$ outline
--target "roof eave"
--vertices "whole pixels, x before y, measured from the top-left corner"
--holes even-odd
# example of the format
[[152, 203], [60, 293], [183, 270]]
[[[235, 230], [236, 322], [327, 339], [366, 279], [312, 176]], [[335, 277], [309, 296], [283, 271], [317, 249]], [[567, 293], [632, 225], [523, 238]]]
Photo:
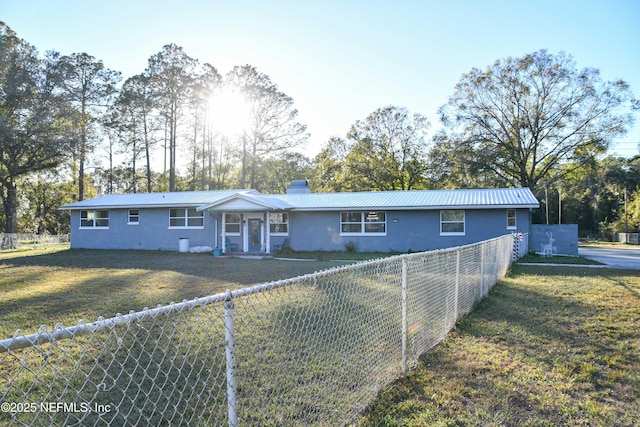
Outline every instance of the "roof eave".
[[522, 209], [539, 208], [539, 204], [506, 204], [504, 205], [445, 205], [423, 206], [350, 206], [328, 207], [292, 207], [290, 211], [317, 211], [362, 210], [370, 210], [374, 211], [378, 210], [393, 211], [424, 210], [435, 210], [452, 209], [467, 210], [476, 209], [480, 210], [499, 209]]
[[84, 206], [77, 206], [65, 205], [58, 208], [58, 210], [67, 210], [71, 211], [78, 210], [94, 210], [125, 209], [142, 209], [165, 208], [172, 208], [185, 207], [196, 208], [202, 205], [202, 203], [166, 203], [164, 204], [135, 204], [113, 205], [106, 205]]

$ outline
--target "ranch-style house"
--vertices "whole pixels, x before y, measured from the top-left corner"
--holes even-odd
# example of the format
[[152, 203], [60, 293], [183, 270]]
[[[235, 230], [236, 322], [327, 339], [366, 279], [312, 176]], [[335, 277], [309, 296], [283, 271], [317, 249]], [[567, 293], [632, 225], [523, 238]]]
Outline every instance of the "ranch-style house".
[[114, 194], [64, 205], [59, 209], [71, 211], [71, 248], [106, 249], [178, 250], [186, 240], [190, 246], [207, 246], [224, 252], [271, 253], [287, 246], [295, 250], [344, 250], [348, 246], [358, 251], [424, 251], [468, 244], [511, 233], [528, 233], [531, 221], [531, 209], [539, 207], [539, 202], [528, 188], [361, 192], [355, 193], [313, 193], [305, 180], [291, 182], [286, 194], [262, 194], [255, 190], [232, 190], [123, 194]]

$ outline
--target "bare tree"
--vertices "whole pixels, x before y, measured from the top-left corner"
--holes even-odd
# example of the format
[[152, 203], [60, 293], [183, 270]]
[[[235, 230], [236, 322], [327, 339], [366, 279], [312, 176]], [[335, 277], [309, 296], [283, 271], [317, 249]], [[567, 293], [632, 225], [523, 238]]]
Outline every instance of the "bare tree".
[[294, 107], [293, 99], [280, 91], [267, 75], [260, 72], [254, 67], [246, 65], [234, 67], [226, 76], [227, 84], [232, 85], [243, 94], [249, 106], [248, 124], [241, 137], [242, 153], [242, 167], [240, 184], [244, 189], [248, 183], [251, 188], [256, 188], [257, 164], [259, 158], [300, 146], [306, 143], [308, 136], [305, 126], [296, 121], [298, 112]]

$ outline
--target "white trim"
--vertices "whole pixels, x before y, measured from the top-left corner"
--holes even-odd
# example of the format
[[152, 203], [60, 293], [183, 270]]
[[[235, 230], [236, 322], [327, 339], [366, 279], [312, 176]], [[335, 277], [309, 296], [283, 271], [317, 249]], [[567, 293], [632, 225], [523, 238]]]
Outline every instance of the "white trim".
[[[513, 208], [507, 208], [505, 212], [506, 212], [506, 219], [507, 225], [506, 229], [509, 230], [516, 230], [517, 228], [517, 210]], [[514, 211], [513, 219], [515, 225], [511, 226], [509, 224], [509, 211], [512, 210]]]
[[[222, 214], [225, 219], [224, 225], [225, 231], [225, 235], [228, 236], [232, 236], [236, 237], [241, 235], [242, 227], [242, 223], [243, 217], [241, 213], [231, 212], [223, 212]], [[237, 224], [238, 226], [238, 232], [230, 232], [226, 231], [226, 226], [230, 224]], [[239, 222], [230, 222], [226, 221], [226, 215], [238, 215], [239, 219]]]
[[[127, 218], [128, 220], [127, 225], [139, 225], [140, 211], [140, 209], [132, 208], [128, 209], [127, 210]], [[131, 221], [131, 211], [134, 210], [138, 211], [137, 215], [133, 215], [139, 219], [136, 221]]]
[[[440, 236], [466, 236], [466, 214], [465, 210], [459, 209], [441, 209], [440, 212], [440, 219], [439, 224]], [[464, 231], [460, 232], [456, 231], [456, 232], [442, 232], [443, 221], [442, 214], [446, 211], [459, 211], [463, 213], [463, 217], [462, 221], [456, 220], [458, 221], [449, 221], [443, 222], [448, 224], [455, 223], [462, 223]]]
[[264, 252], [265, 239], [264, 220], [264, 216], [263, 212], [247, 212], [242, 215], [243, 224], [243, 252], [249, 252], [249, 240], [250, 236], [249, 225], [249, 220], [254, 219], [260, 221], [261, 233], [261, 239], [260, 243], [261, 247], [260, 252]]
[[[190, 207], [182, 208], [169, 208], [169, 224], [168, 229], [182, 229], [180, 230], [189, 229], [205, 229], [205, 216], [203, 211], [197, 212], [203, 215], [199, 216], [189, 216], [188, 211], [196, 209]], [[202, 218], [202, 226], [188, 226], [189, 219], [199, 219]], [[184, 219], [185, 225], [175, 226], [171, 226], [171, 219]], [[171, 216], [171, 210], [184, 210], [184, 216]]]
[[226, 252], [226, 234], [225, 227], [226, 229], [225, 218], [225, 212], [222, 212], [221, 219], [221, 235], [220, 233], [221, 239], [221, 248], [223, 253]]
[[271, 241], [270, 240], [271, 235], [270, 230], [270, 213], [268, 212], [264, 212], [264, 225], [263, 236], [262, 241], [263, 239], [261, 251], [264, 252], [270, 252]]
[[[78, 229], [83, 230], [108, 230], [110, 223], [110, 211], [107, 209], [80, 209], [79, 225]], [[93, 212], [92, 224], [94, 224], [90, 226], [83, 226], [82, 223], [83, 222], [82, 213], [84, 211], [89, 212]], [[107, 212], [107, 218], [99, 218], [96, 216], [96, 212], [100, 212], [103, 211]], [[97, 220], [99, 219], [103, 220], [106, 219], [108, 225], [102, 226], [97, 225]], [[89, 220], [88, 216], [85, 220], [85, 222]]]
[[[290, 217], [289, 212], [267, 211], [264, 216], [268, 219], [266, 230], [270, 236], [289, 236], [290, 221]], [[273, 224], [287, 224], [287, 232], [271, 232], [270, 230], [272, 222], [271, 223], [270, 216], [272, 214], [280, 214], [287, 215], [287, 222], [273, 222]]]
[[[340, 236], [387, 236], [387, 211], [382, 210], [378, 210], [373, 209], [373, 210], [344, 211], [341, 211], [339, 219], [340, 223]], [[384, 213], [384, 221], [370, 222], [368, 224], [384, 224], [384, 232], [367, 232], [366, 229], [367, 222], [365, 219], [365, 214], [369, 212], [377, 212]], [[343, 222], [342, 217], [343, 213], [356, 213], [360, 214], [360, 221], [354, 222]], [[358, 231], [342, 232], [343, 224], [359, 224], [361, 231], [357, 232]]]

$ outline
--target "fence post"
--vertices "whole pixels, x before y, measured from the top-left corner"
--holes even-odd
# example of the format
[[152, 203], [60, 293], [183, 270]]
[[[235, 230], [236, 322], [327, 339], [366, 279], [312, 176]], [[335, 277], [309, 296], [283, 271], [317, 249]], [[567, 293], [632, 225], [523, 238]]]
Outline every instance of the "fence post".
[[228, 423], [229, 427], [238, 427], [237, 408], [237, 383], [236, 368], [235, 345], [235, 328], [234, 299], [229, 291], [227, 297], [223, 303], [225, 327], [225, 342], [226, 364], [227, 390], [228, 416]]
[[454, 306], [454, 324], [457, 322], [458, 316], [459, 289], [460, 275], [460, 250], [456, 250], [456, 268], [455, 283]]
[[485, 245], [481, 243], [480, 248], [480, 299], [482, 299], [486, 296], [487, 292], [485, 291], [484, 270], [484, 252]]
[[402, 372], [405, 376], [407, 369], [407, 320], [407, 271], [408, 267], [406, 259], [402, 259], [402, 347], [401, 351], [402, 365]]

